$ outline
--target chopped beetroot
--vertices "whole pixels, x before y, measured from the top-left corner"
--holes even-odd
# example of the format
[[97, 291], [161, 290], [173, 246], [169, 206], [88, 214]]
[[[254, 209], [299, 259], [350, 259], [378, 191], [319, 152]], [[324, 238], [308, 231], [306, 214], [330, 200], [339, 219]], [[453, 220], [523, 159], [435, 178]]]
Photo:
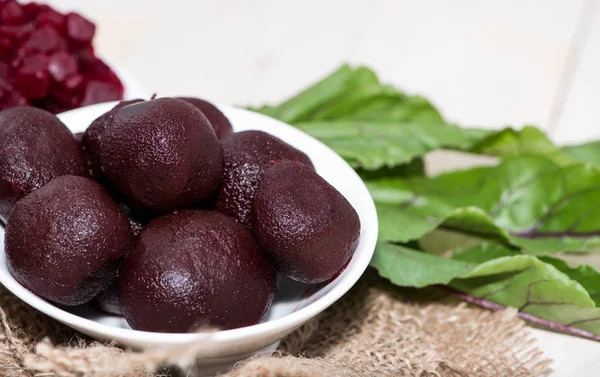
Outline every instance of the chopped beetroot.
[[83, 44], [91, 42], [94, 36], [95, 32], [95, 25], [80, 15], [76, 13], [69, 13], [67, 16], [67, 34], [72, 40]]
[[9, 39], [4, 37], [0, 37], [0, 56], [7, 56], [11, 54], [14, 43]]
[[24, 106], [28, 104], [28, 100], [24, 97], [10, 85], [7, 81], [0, 79], [0, 110], [12, 107], [20, 106]]
[[20, 4], [13, 0], [0, 0], [0, 110], [14, 106], [30, 104], [54, 112], [60, 112], [88, 104], [122, 99], [124, 89], [117, 75], [102, 61], [95, 54], [92, 42], [95, 32], [95, 25], [84, 17], [76, 13], [63, 14], [46, 5], [35, 3]]
[[35, 29], [34, 25], [28, 24], [22, 25], [0, 25], [0, 36], [7, 38], [16, 42], [20, 42], [31, 34]]
[[85, 71], [87, 67], [92, 66], [96, 60], [100, 60], [95, 56], [94, 48], [90, 45], [81, 47], [77, 46], [77, 48], [73, 53], [77, 58], [80, 64], [80, 70]]
[[40, 9], [36, 19], [37, 25], [39, 27], [47, 26], [51, 26], [60, 32], [64, 33], [66, 26], [66, 16], [58, 12], [46, 5], [42, 5]]
[[25, 20], [25, 14], [21, 6], [15, 1], [6, 1], [0, 8], [0, 20], [3, 24], [8, 25], [22, 24]]
[[0, 80], [3, 80], [8, 81], [10, 78], [10, 66], [7, 64], [1, 61], [0, 62]]
[[66, 52], [62, 51], [63, 52], [58, 52], [50, 56], [48, 66], [49, 73], [56, 82], [62, 82], [68, 77], [76, 73], [78, 69], [78, 64], [77, 59], [73, 56]]
[[22, 8], [25, 13], [27, 19], [30, 21], [37, 17], [38, 14], [43, 7], [42, 5], [35, 3], [28, 3], [22, 5]]
[[77, 90], [77, 89], [81, 88], [84, 83], [84, 77], [80, 74], [76, 73], [66, 78], [66, 80], [62, 83], [64, 88], [69, 91]]
[[19, 90], [26, 98], [33, 99], [41, 98], [46, 96], [50, 87], [50, 79], [48, 69], [49, 58], [44, 55], [38, 54], [27, 59], [17, 73], [17, 87]]
[[71, 109], [78, 106], [81, 102], [82, 92], [78, 90], [70, 90], [63, 86], [59, 86], [58, 84], [54, 84], [50, 90], [50, 96], [54, 101], [55, 105], [65, 109]]
[[57, 30], [50, 26], [45, 26], [32, 33], [23, 46], [24, 48], [31, 51], [38, 52], [51, 53], [57, 51], [63, 51], [67, 49], [67, 41], [61, 36]]
[[88, 82], [83, 100], [82, 99], [81, 105], [84, 106], [97, 103], [106, 102], [117, 100], [123, 96], [123, 88], [121, 84], [117, 85], [113, 83], [110, 83], [92, 80]]

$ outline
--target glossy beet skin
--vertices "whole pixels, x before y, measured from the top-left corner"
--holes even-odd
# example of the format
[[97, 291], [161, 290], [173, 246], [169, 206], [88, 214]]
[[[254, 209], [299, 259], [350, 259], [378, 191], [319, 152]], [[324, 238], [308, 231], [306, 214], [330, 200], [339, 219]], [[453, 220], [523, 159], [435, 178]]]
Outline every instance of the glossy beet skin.
[[87, 159], [90, 176], [97, 181], [101, 182], [103, 177], [100, 164], [100, 148], [104, 131], [108, 125], [112, 122], [117, 111], [123, 107], [135, 103], [144, 101], [140, 99], [134, 99], [136, 100], [123, 101], [119, 102], [116, 106], [93, 121], [87, 129], [81, 138], [81, 142]]
[[307, 283], [317, 283], [326, 281], [337, 275], [348, 263], [357, 245], [360, 233], [360, 221], [356, 212], [349, 202], [339, 192], [312, 169], [299, 163], [284, 161], [274, 165], [265, 172], [256, 192], [252, 209], [252, 228], [259, 244], [264, 250], [265, 255], [277, 271], [295, 280]]
[[235, 218], [244, 225], [250, 226], [250, 215], [253, 197], [263, 172], [275, 162], [285, 160], [296, 161], [313, 168], [312, 162], [305, 154], [279, 139], [267, 133], [260, 131], [244, 131], [232, 135], [222, 142], [224, 165], [223, 177], [215, 205], [216, 210]]
[[47, 183], [54, 178], [63, 175], [86, 175], [86, 164], [84, 155], [78, 142], [74, 139], [73, 135], [57, 117], [43, 110], [29, 107], [17, 107], [0, 112], [0, 218], [5, 222], [11, 209], [16, 201]]
[[250, 231], [232, 219], [214, 211], [188, 210], [155, 219], [141, 231], [134, 250], [125, 259], [119, 270], [119, 293], [125, 317], [132, 329], [159, 332], [188, 332], [204, 327], [215, 327], [221, 329], [229, 329], [256, 324], [262, 319], [271, 304], [275, 287], [275, 272], [262, 256]]
[[222, 152], [214, 131], [206, 118], [197, 108], [182, 100], [171, 98], [161, 98], [125, 106], [117, 111], [112, 122], [107, 125], [102, 136], [100, 159], [102, 170], [112, 186], [121, 194], [125, 202], [139, 213], [161, 214], [197, 205], [208, 198], [216, 192], [220, 183], [223, 169]]
[[108, 286], [115, 279], [119, 263], [126, 254], [133, 241], [133, 236], [127, 219], [104, 188], [88, 178], [72, 176], [62, 176], [54, 180], [20, 200], [15, 206], [7, 224], [5, 248], [9, 269], [16, 280], [29, 290], [43, 298], [63, 305], [78, 305], [87, 302]]
[[211, 124], [218, 139], [221, 140], [233, 133], [233, 129], [232, 125], [226, 116], [215, 106], [209, 102], [198, 98], [186, 97], [178, 97], [178, 98], [190, 103], [199, 109], [204, 114]]

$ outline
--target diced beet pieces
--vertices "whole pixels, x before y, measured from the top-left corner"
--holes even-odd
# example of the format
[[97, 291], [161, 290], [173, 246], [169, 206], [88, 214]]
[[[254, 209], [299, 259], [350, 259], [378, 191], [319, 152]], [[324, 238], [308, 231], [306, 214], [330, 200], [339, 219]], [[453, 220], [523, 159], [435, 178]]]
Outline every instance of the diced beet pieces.
[[23, 45], [25, 49], [38, 52], [51, 53], [55, 51], [62, 51], [67, 49], [67, 41], [59, 34], [57, 30], [50, 26], [45, 26], [35, 31]]
[[24, 25], [0, 25], [0, 36], [4, 37], [16, 42], [19, 42], [27, 37], [36, 30], [32, 24], [26, 24]]
[[28, 3], [22, 5], [22, 8], [25, 13], [27, 19], [30, 21], [37, 17], [37, 16], [40, 11], [44, 6], [41, 5], [36, 3]]
[[60, 106], [65, 109], [71, 109], [77, 107], [81, 103], [81, 99], [82, 95], [81, 91], [74, 90], [70, 90], [62, 86], [55, 85], [51, 87], [50, 94], [53, 101], [57, 106]]
[[80, 74], [76, 73], [68, 77], [63, 83], [63, 87], [69, 91], [77, 90], [77, 89], [81, 87], [84, 82], [84, 77]]
[[22, 94], [27, 98], [32, 99], [42, 98], [47, 95], [50, 87], [50, 79], [48, 69], [48, 64], [49, 60], [45, 55], [39, 54], [27, 59], [17, 73], [17, 87]]
[[99, 81], [92, 80], [88, 82], [86, 89], [84, 97], [81, 103], [82, 106], [105, 102], [113, 101], [122, 98], [123, 94], [123, 87], [119, 84], [103, 82]]
[[44, 6], [36, 3], [26, 3], [28, 4], [23, 4], [23, 10], [29, 19], [35, 18]]
[[36, 22], [38, 28], [45, 26], [50, 26], [62, 33], [64, 33], [66, 26], [66, 16], [58, 12], [46, 5], [42, 5], [39, 10], [39, 12], [36, 17]]
[[0, 37], [0, 56], [8, 56], [11, 54], [14, 43], [9, 39], [4, 37]]
[[8, 1], [0, 6], [0, 22], [6, 25], [12, 25], [19, 24], [25, 21], [25, 14], [21, 6], [15, 1]]
[[10, 68], [8, 64], [1, 61], [0, 62], [0, 80], [3, 80], [8, 81], [10, 78]]
[[91, 22], [82, 16], [76, 13], [69, 13], [67, 16], [67, 34], [72, 40], [82, 44], [91, 43], [95, 33], [95, 25]]
[[77, 59], [73, 56], [66, 52], [58, 52], [50, 56], [48, 66], [49, 73], [56, 82], [62, 82], [68, 77], [76, 73], [78, 69], [78, 64]]
[[84, 17], [76, 13], [63, 14], [46, 5], [35, 3], [20, 4], [15, 0], [0, 0], [0, 110], [19, 105], [32, 105], [56, 113], [95, 103], [123, 99], [124, 88], [118, 77], [106, 64], [96, 57], [92, 43], [95, 32], [95, 25]]
[[19, 106], [24, 106], [28, 104], [28, 100], [24, 97], [17, 91], [6, 81], [0, 78], [0, 111], [9, 108]]
[[94, 62], [99, 59], [95, 55], [93, 46], [89, 45], [82, 47], [73, 52], [79, 61], [81, 71], [85, 71], [87, 67], [93, 66]]

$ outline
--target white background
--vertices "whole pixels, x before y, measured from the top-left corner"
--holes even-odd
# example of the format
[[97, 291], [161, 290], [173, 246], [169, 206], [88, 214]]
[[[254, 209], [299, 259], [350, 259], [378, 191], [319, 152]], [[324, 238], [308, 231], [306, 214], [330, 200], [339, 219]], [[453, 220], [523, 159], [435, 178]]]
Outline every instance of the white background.
[[[419, 93], [431, 98], [448, 119], [466, 125], [493, 128], [534, 124], [544, 129], [559, 143], [573, 143], [600, 137], [600, 0], [436, 0], [373, 0], [365, 1], [343, 0], [188, 0], [55, 0], [49, 2], [63, 10], [76, 9], [98, 22], [97, 50], [128, 68], [148, 90], [164, 95], [194, 94], [217, 102], [244, 105], [281, 100], [345, 62], [370, 65], [384, 79], [411, 93]], [[596, 375], [600, 367], [600, 344], [536, 330], [542, 348], [555, 360], [553, 377]]]

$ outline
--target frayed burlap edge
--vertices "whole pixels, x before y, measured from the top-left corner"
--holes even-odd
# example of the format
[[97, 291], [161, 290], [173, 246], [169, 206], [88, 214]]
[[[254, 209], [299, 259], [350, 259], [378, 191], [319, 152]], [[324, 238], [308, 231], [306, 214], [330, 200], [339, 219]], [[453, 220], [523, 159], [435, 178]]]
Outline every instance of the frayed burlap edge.
[[[238, 364], [226, 377], [301, 377], [382, 376], [455, 377], [476, 376], [537, 377], [547, 374], [550, 362], [537, 347], [528, 328], [516, 315], [516, 311], [492, 312], [447, 300], [415, 300], [399, 294], [398, 289], [369, 274], [348, 294], [331, 308], [293, 333], [284, 340], [277, 355], [251, 359]], [[175, 369], [156, 372], [165, 365], [175, 365], [187, 375], [193, 375], [194, 355], [199, 350], [206, 351], [203, 344], [142, 352], [123, 351], [114, 345], [94, 342], [35, 311], [1, 288], [0, 293], [0, 374], [9, 377], [53, 376], [78, 377], [109, 377], [113, 376], [146, 377], [172, 374]]]

